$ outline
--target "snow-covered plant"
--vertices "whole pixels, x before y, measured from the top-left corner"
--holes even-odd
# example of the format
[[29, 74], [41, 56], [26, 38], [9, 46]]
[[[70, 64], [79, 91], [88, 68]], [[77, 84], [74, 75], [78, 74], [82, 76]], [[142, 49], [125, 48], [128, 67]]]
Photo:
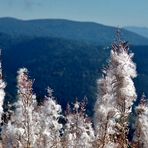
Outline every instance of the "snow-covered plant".
[[42, 105], [38, 107], [37, 112], [38, 113], [37, 116], [38, 123], [36, 128], [35, 133], [37, 137], [36, 139], [36, 143], [35, 147], [42, 148], [40, 147], [49, 148], [49, 147], [56, 148], [61, 147], [61, 140], [60, 131], [62, 128], [62, 124], [61, 124], [58, 122], [61, 117], [61, 112], [62, 110], [60, 105], [58, 104], [57, 104], [52, 95], [52, 91], [49, 87], [48, 89], [48, 96], [46, 96]]
[[0, 51], [0, 122], [1, 124], [1, 119], [3, 112], [3, 103], [5, 95], [5, 91], [4, 90], [6, 86], [5, 82], [3, 81], [2, 70], [1, 56], [1, 48]]
[[23, 68], [18, 71], [18, 78], [17, 76], [18, 83], [18, 100], [15, 104], [15, 111], [11, 113], [11, 119], [8, 123], [3, 126], [2, 131], [3, 147], [6, 148], [16, 147], [23, 148], [23, 147], [28, 148], [43, 148], [41, 147], [47, 148], [51, 147], [54, 148], [61, 147], [60, 144], [61, 140], [60, 133], [62, 126], [58, 121], [61, 116], [60, 114], [61, 112], [61, 106], [57, 104], [53, 97], [52, 96], [52, 91], [49, 87], [48, 90], [48, 96], [46, 96], [42, 105], [38, 105], [36, 100], [36, 96], [33, 92], [32, 86], [33, 82], [33, 81], [29, 79], [28, 74], [28, 70], [25, 68]]
[[115, 102], [116, 100], [116, 108], [118, 111], [119, 115], [115, 117], [116, 121], [115, 130], [116, 128], [116, 138], [120, 146], [125, 147], [129, 146], [128, 145], [128, 141], [127, 137], [128, 133], [128, 119], [132, 109], [133, 101], [135, 101], [136, 97], [137, 97], [133, 81], [132, 79], [136, 77], [137, 76], [136, 71], [136, 67], [132, 60], [133, 56], [133, 53], [129, 53], [129, 48], [127, 44], [127, 42], [119, 41], [119, 43], [117, 44], [113, 44], [113, 47], [111, 53], [111, 62], [113, 66], [115, 78], [116, 79], [114, 83], [114, 89], [113, 87]]
[[133, 53], [129, 53], [129, 48], [127, 44], [127, 42], [123, 42], [121, 41], [117, 44], [113, 44], [113, 47], [111, 51], [111, 62], [113, 66], [114, 70], [114, 74], [116, 78], [114, 90], [115, 92], [116, 101], [118, 106], [117, 107], [119, 111], [124, 113], [129, 114], [131, 111], [131, 107], [132, 109], [133, 102], [136, 98], [137, 97], [133, 81], [132, 79], [136, 77], [137, 75], [136, 71], [136, 67], [132, 60], [133, 56]]
[[[133, 102], [136, 98], [136, 94], [134, 84], [132, 80], [132, 78], [136, 78], [136, 67], [132, 60], [133, 54], [129, 52], [129, 48], [126, 42], [120, 40], [112, 45], [112, 47], [109, 64], [107, 69], [103, 71], [105, 74], [103, 78], [99, 80], [98, 81], [99, 92], [98, 99], [95, 106], [95, 128], [97, 132], [97, 139], [98, 143], [104, 147], [110, 147], [110, 145], [121, 147], [127, 147], [128, 143], [127, 134], [128, 136], [128, 118], [132, 108]], [[109, 144], [110, 142], [109, 146], [105, 146]], [[98, 132], [101, 131], [101, 133]]]
[[73, 110], [71, 111], [69, 104], [68, 107], [66, 115], [67, 122], [65, 126], [64, 141], [64, 146], [67, 148], [91, 148], [93, 147], [94, 135], [94, 131], [92, 127], [92, 124], [90, 120], [85, 113], [85, 103], [83, 102], [79, 103], [81, 102], [76, 101], [74, 104]]
[[17, 83], [18, 81], [18, 100], [15, 104], [16, 109], [14, 113], [11, 117], [11, 120], [9, 121], [7, 126], [3, 127], [2, 135], [3, 141], [4, 146], [9, 147], [26, 147], [28, 148], [33, 146], [35, 142], [35, 136], [34, 132], [36, 129], [36, 123], [34, 119], [34, 110], [37, 105], [36, 98], [36, 96], [34, 95], [32, 87], [33, 81], [29, 79], [28, 74], [28, 70], [25, 68], [23, 68], [18, 71]]
[[96, 139], [96, 145], [101, 148], [106, 147], [111, 147], [111, 145], [115, 148], [116, 146], [116, 144], [110, 139], [110, 135], [113, 135], [115, 132], [114, 128], [116, 121], [115, 123], [115, 119], [113, 116], [118, 113], [117, 109], [115, 107], [116, 102], [115, 102], [113, 94], [113, 90], [112, 82], [114, 81], [114, 77], [112, 74], [111, 69], [108, 68], [107, 70], [104, 70], [104, 74], [102, 78], [97, 81], [98, 85], [98, 98], [95, 105], [95, 111], [94, 120]]
[[136, 148], [147, 148], [148, 146], [148, 102], [144, 94], [143, 93], [141, 100], [140, 99], [140, 104], [135, 108], [137, 116], [135, 126], [135, 131], [133, 139], [133, 147]]

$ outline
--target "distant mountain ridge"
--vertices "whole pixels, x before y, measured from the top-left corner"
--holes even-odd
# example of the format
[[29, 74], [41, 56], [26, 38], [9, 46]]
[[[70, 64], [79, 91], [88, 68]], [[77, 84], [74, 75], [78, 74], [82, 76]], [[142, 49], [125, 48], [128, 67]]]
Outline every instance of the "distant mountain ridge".
[[[27, 20], [21, 20], [13, 18], [5, 17], [7, 18], [0, 18], [0, 33], [4, 33], [9, 35], [13, 38], [21, 36], [25, 36], [33, 38], [36, 37], [52, 37], [68, 39], [72, 40], [83, 41], [87, 42], [96, 43], [99, 45], [108, 45], [112, 43], [115, 37], [115, 33], [117, 29], [116, 27], [112, 27], [99, 24], [91, 22], [80, 22], [61, 19], [47, 19]], [[139, 35], [123, 29], [122, 31], [122, 35], [124, 39], [129, 41], [131, 43], [129, 44], [140, 45], [148, 45], [148, 39]]]
[[123, 28], [129, 31], [131, 31], [140, 35], [144, 37], [148, 38], [148, 27], [138, 27], [132, 26], [128, 26]]

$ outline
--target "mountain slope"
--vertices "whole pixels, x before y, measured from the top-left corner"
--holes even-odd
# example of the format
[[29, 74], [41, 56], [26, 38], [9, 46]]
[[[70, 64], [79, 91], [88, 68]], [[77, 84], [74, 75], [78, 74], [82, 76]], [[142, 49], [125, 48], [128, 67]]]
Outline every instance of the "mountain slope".
[[[73, 21], [58, 19], [51, 19], [33, 20], [25, 21], [12, 18], [0, 18], [0, 32], [8, 34], [12, 37], [25, 36], [32, 37], [55, 37], [73, 40], [89, 42], [93, 43], [97, 43], [99, 45], [109, 45], [114, 39], [114, 35], [117, 29], [118, 28], [103, 25], [95, 23], [89, 22], [81, 22]], [[134, 33], [127, 31], [123, 29], [122, 32], [122, 36], [132, 44], [137, 45], [148, 45], [148, 39]]]
[[[25, 40], [21, 42], [12, 45], [4, 50], [3, 51], [3, 69], [5, 78], [8, 85], [6, 89], [8, 93], [6, 99], [10, 101], [14, 101], [16, 93], [16, 72], [19, 68], [24, 67], [28, 68], [32, 78], [35, 78], [34, 89], [38, 97], [38, 100], [42, 100], [46, 92], [46, 88], [49, 86], [54, 90], [54, 94], [58, 100], [58, 101], [65, 109], [67, 102], [73, 102], [77, 96], [80, 101], [86, 96], [88, 99], [88, 107], [89, 111], [93, 111], [93, 105], [96, 99], [97, 88], [96, 85], [96, 81], [102, 74], [101, 70], [103, 66], [106, 62], [109, 55], [110, 49], [106, 49], [100, 46], [62, 39], [56, 38], [49, 38], [37, 38]], [[148, 95], [148, 81], [146, 81], [148, 78], [148, 59], [147, 61], [148, 53], [148, 46], [134, 46], [130, 49], [135, 53], [134, 61], [136, 62], [138, 69], [138, 77], [135, 81], [136, 86], [138, 94], [142, 95], [140, 94], [144, 91]]]
[[132, 26], [134, 27], [130, 26], [125, 27], [123, 28], [125, 29], [132, 32], [136, 33], [144, 37], [148, 38], [148, 28], [146, 27], [136, 27]]
[[6, 81], [8, 84], [7, 88], [7, 92], [11, 95], [7, 97], [7, 100], [13, 101], [15, 97], [16, 93], [15, 87], [16, 83], [16, 72], [20, 67], [24, 67], [28, 68], [31, 76], [35, 79], [34, 87], [39, 100], [42, 100], [46, 92], [45, 92], [47, 87], [50, 86], [55, 92], [54, 94], [60, 103], [65, 109], [67, 102], [72, 102], [78, 97], [81, 101], [85, 96], [88, 97], [89, 106], [89, 110], [92, 110], [96, 97], [96, 80], [99, 75], [97, 70], [101, 71], [101, 68], [107, 56], [107, 54], [103, 48], [99, 46], [72, 41], [56, 38], [45, 38], [41, 38], [29, 39], [25, 41], [16, 44], [4, 50], [3, 51], [3, 65], [4, 69], [3, 69]]

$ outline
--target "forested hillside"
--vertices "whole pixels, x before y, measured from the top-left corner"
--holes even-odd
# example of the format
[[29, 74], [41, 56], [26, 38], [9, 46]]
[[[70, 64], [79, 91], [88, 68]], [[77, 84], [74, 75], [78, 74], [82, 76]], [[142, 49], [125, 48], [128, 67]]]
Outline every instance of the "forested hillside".
[[[103, 66], [107, 62], [107, 58], [109, 54], [110, 49], [100, 46], [89, 44], [71, 41], [62, 39], [54, 38], [35, 38], [37, 39], [27, 40], [27, 39], [22, 42], [14, 44], [7, 48], [3, 50], [3, 58], [4, 72], [4, 76], [8, 84], [6, 88], [8, 92], [8, 99], [12, 101], [15, 100], [16, 90], [15, 92], [16, 76], [16, 71], [21, 67], [27, 67], [32, 77], [35, 78], [34, 86], [35, 90], [39, 95], [39, 100], [43, 97], [46, 90], [45, 89], [48, 85], [55, 90], [54, 94], [58, 100], [64, 108], [69, 101], [75, 100], [76, 96], [81, 101], [85, 96], [88, 98], [89, 106], [89, 110], [91, 110], [96, 98], [96, 79], [101, 76], [101, 70]], [[147, 57], [148, 55], [147, 46], [131, 46], [131, 50], [133, 51], [135, 55], [134, 60], [137, 64], [138, 74], [138, 78], [135, 79], [137, 91], [140, 96], [144, 92], [148, 94], [147, 86], [148, 88], [148, 82], [144, 80], [148, 78], [148, 73], [147, 69], [148, 62]]]
[[[21, 67], [26, 67], [30, 71], [31, 77], [35, 78], [34, 86], [35, 92], [39, 94], [37, 99], [40, 101], [44, 95], [46, 90], [44, 89], [48, 86], [54, 89], [54, 94], [58, 101], [65, 108], [67, 102], [73, 101], [76, 97], [81, 101], [84, 97], [88, 97], [88, 109], [91, 114], [92, 112], [92, 108], [94, 103], [96, 99], [96, 81], [101, 75], [102, 68], [107, 62], [108, 57], [111, 45], [112, 44], [107, 42], [113, 42], [113, 39], [115, 28], [112, 28], [91, 23], [83, 23], [73, 22], [62, 20], [44, 20], [22, 21], [8, 18], [4, 18], [0, 20], [1, 28], [0, 28], [3, 33], [0, 33], [0, 46], [3, 50], [2, 52], [4, 72], [4, 77], [8, 83], [6, 88], [7, 92], [6, 103], [8, 100], [12, 102], [16, 100], [16, 71]], [[138, 72], [138, 76], [135, 80], [136, 90], [140, 96], [144, 92], [148, 95], [148, 82], [144, 80], [148, 78], [148, 73], [147, 68], [148, 62], [147, 58], [148, 54], [147, 46], [142, 46], [144, 40], [140, 36], [127, 32], [128, 37], [132, 40], [138, 44], [139, 43], [141, 45], [130, 45], [130, 49], [135, 53], [134, 60], [137, 65]], [[38, 24], [43, 25], [42, 35], [37, 31], [34, 37], [35, 28], [31, 27], [30, 23]], [[65, 38], [61, 33], [57, 34], [56, 25], [59, 30], [64, 31], [57, 26], [65, 27], [65, 25], [71, 26], [66, 30]], [[78, 35], [78, 33], [82, 35], [78, 37], [74, 36], [73, 41], [69, 35], [75, 34]], [[96, 34], [101, 34], [101, 38], [105, 44], [105, 45], [99, 42], [100, 40]], [[87, 40], [90, 40], [82, 37], [89, 37], [95, 41], [99, 40], [97, 43], [92, 42]], [[48, 29], [59, 37], [53, 37], [54, 35], [43, 30]], [[5, 26], [6, 28], [8, 21], [10, 25], [9, 28], [1, 29]], [[106, 37], [104, 38], [102, 34], [104, 32], [108, 33], [103, 35]], [[85, 27], [88, 29], [77, 29]], [[35, 37], [35, 36], [45, 36], [47, 37]], [[107, 31], [102, 31], [102, 27]], [[91, 32], [87, 33], [90, 28]], [[48, 24], [46, 28], [44, 24]], [[130, 36], [134, 35], [134, 39]], [[31, 29], [26, 28], [26, 24], [29, 28]], [[101, 27], [99, 32], [98, 28]], [[51, 27], [49, 26], [54, 25]]]

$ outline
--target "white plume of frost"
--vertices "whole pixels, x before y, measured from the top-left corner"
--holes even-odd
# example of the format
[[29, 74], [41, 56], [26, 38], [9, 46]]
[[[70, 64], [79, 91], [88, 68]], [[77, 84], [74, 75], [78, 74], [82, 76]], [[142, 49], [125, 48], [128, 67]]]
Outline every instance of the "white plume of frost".
[[[3, 112], [3, 103], [5, 96], [5, 91], [4, 90], [6, 86], [6, 83], [3, 81], [2, 76], [2, 67], [1, 58], [0, 61], [0, 122], [1, 124], [1, 119]], [[1, 57], [1, 48], [0, 50], [0, 59]]]
[[145, 99], [145, 95], [143, 95], [141, 99], [140, 103], [136, 108], [136, 112], [138, 116], [137, 116], [136, 120], [136, 124], [135, 128], [136, 130], [134, 134], [134, 139], [133, 139], [135, 143], [136, 146], [142, 148], [147, 148], [148, 146], [148, 103], [146, 97]]
[[120, 42], [118, 46], [116, 47], [119, 49], [115, 50], [115, 49], [111, 51], [111, 62], [113, 66], [114, 72], [115, 78], [116, 76], [116, 80], [115, 84], [116, 86], [115, 88], [117, 105], [120, 107], [118, 108], [122, 113], [122, 110], [125, 110], [125, 113], [129, 114], [131, 112], [131, 108], [133, 104], [133, 102], [136, 98], [137, 97], [133, 81], [132, 82], [132, 78], [135, 78], [137, 75], [136, 70], [136, 66], [133, 62], [132, 59], [133, 55], [132, 53], [128, 53], [128, 47], [124, 42]]
[[[104, 145], [104, 147], [108, 147], [106, 146], [111, 144], [107, 143], [110, 142], [109, 137], [110, 134], [114, 134], [115, 132], [114, 128], [115, 124], [114, 118], [112, 118], [115, 114], [117, 111], [115, 107], [115, 102], [112, 90], [112, 83], [114, 80], [114, 76], [113, 76], [111, 71], [108, 69], [106, 72], [106, 76], [105, 76], [101, 79], [98, 80], [98, 84], [99, 92], [98, 98], [95, 105], [95, 113], [94, 120], [95, 124], [96, 138], [97, 142], [100, 147]], [[99, 144], [98, 142], [99, 140]]]
[[119, 146], [124, 145], [125, 147], [127, 146], [128, 122], [128, 117], [131, 112], [131, 110], [133, 103], [137, 96], [132, 78], [134, 78], [137, 76], [136, 71], [136, 67], [132, 60], [133, 54], [128, 51], [129, 49], [127, 43], [122, 41], [118, 41], [117, 43], [113, 44], [111, 52], [111, 55], [108, 67], [104, 71], [104, 75], [102, 79], [98, 80], [98, 84], [99, 92], [97, 101], [95, 105], [95, 128], [97, 132], [96, 134], [97, 136], [97, 142], [104, 147], [108, 145], [111, 143]]

